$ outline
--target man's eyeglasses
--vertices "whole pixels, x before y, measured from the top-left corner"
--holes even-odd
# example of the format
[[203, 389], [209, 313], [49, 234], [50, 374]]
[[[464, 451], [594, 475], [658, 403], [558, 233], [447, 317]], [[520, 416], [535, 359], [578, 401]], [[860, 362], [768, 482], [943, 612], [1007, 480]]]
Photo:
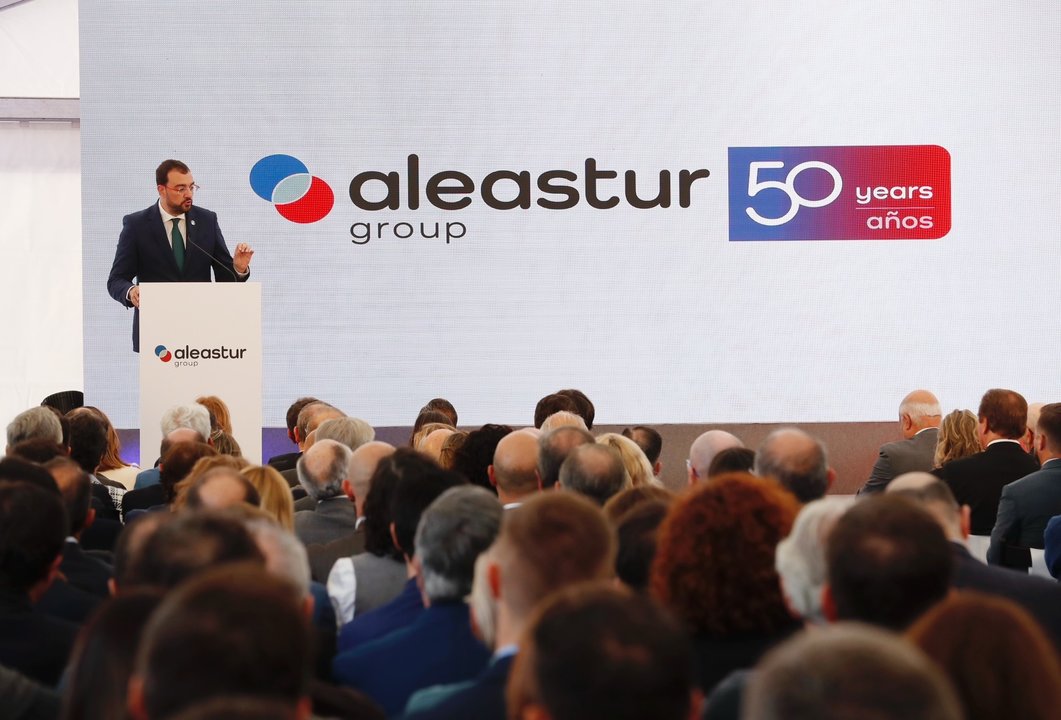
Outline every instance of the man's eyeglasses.
[[183, 195], [184, 194], [193, 194], [202, 188], [198, 185], [193, 183], [192, 185], [164, 186], [168, 189]]

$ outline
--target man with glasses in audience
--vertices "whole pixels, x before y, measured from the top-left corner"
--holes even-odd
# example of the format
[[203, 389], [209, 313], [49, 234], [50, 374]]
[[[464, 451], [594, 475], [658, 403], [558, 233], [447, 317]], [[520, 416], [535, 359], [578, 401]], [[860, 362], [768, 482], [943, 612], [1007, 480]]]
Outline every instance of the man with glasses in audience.
[[193, 205], [194, 194], [198, 188], [187, 165], [177, 160], [168, 159], [161, 163], [155, 172], [159, 201], [144, 210], [125, 216], [114, 259], [107, 284], [110, 295], [125, 306], [135, 308], [133, 326], [133, 351], [139, 351], [138, 312], [140, 301], [138, 284], [144, 282], [210, 282], [212, 267], [215, 281], [245, 281], [249, 276], [249, 266], [253, 251], [248, 243], [237, 243], [234, 257], [229, 253], [214, 212]]

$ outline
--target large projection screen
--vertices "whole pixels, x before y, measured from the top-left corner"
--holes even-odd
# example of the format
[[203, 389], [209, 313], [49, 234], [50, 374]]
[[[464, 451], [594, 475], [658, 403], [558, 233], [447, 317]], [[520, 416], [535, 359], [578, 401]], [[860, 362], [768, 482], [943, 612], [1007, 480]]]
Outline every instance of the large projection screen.
[[[460, 408], [463, 423], [529, 423], [536, 399], [561, 387], [579, 387], [595, 400], [600, 423], [829, 422], [891, 419], [901, 395], [922, 385], [936, 391], [946, 408], [974, 406], [986, 387], [1012, 387], [1033, 400], [1056, 400], [1061, 362], [1057, 278], [1061, 263], [1061, 5], [1055, 2], [708, 3], [511, 2], [185, 2], [178, 5], [101, 0], [81, 6], [85, 390], [122, 427], [137, 427], [137, 360], [130, 348], [131, 314], [108, 296], [105, 286], [123, 216], [157, 202], [153, 168], [170, 156], [187, 162], [201, 189], [194, 202], [217, 213], [230, 250], [240, 241], [253, 245], [252, 279], [263, 284], [264, 423], [283, 427], [286, 406], [299, 395], [314, 394], [378, 425], [407, 425], [427, 398], [444, 395]], [[917, 208], [930, 181], [935, 210], [950, 217], [942, 238], [896, 224], [867, 239], [837, 223], [862, 221], [859, 191], [881, 207]], [[734, 239], [735, 223], [754, 204], [767, 219], [783, 216], [795, 196], [808, 202], [775, 239]], [[744, 152], [769, 164], [771, 148], [788, 148], [784, 168], [755, 170], [763, 191], [752, 201]], [[842, 179], [843, 190], [829, 207], [814, 207], [830, 193], [830, 170], [812, 165], [790, 178], [795, 163], [825, 159]], [[628, 198], [626, 171], [635, 172], [635, 196], [652, 201], [668, 171], [669, 207], [638, 207]], [[896, 146], [914, 148], [889, 165]], [[947, 160], [923, 164], [920, 152]]]

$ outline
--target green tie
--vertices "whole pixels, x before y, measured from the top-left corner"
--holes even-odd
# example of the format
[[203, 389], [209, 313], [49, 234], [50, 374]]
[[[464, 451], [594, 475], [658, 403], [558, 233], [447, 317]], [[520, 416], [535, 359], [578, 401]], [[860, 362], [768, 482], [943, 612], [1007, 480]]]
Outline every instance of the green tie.
[[172, 219], [173, 227], [171, 235], [173, 253], [179, 270], [183, 272], [185, 253], [184, 240], [179, 229], [179, 218]]

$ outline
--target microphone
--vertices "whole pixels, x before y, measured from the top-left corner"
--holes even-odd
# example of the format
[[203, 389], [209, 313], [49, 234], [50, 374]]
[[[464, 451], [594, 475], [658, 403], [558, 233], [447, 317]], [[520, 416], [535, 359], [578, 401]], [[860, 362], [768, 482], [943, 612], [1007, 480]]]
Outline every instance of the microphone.
[[235, 272], [218, 259], [212, 254], [190, 239], [190, 233], [188, 233], [189, 237], [184, 238], [187, 242], [199, 250], [213, 260], [217, 264], [213, 267], [222, 266], [232, 277], [234, 282], [238, 282], [239, 280]]

